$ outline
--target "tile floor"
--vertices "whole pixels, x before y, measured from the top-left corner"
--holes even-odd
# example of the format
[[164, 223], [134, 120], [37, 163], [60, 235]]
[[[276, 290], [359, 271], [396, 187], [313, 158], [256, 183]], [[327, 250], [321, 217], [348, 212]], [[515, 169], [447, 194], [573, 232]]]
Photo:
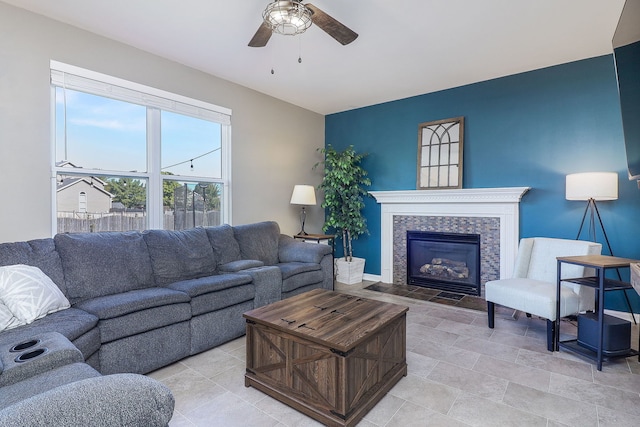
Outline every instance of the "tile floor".
[[[601, 373], [593, 364], [565, 352], [551, 353], [546, 351], [544, 320], [521, 317], [516, 321], [507, 314], [498, 315], [494, 331], [486, 327], [486, 313], [362, 289], [374, 282], [366, 282], [359, 285], [337, 285], [338, 291], [410, 306], [407, 319], [407, 347], [408, 373], [366, 416], [358, 425], [362, 427], [390, 426], [596, 426], [635, 427], [640, 425], [640, 364], [635, 357], [605, 364]], [[216, 348], [173, 364], [149, 375], [170, 387], [177, 401], [171, 427], [194, 426], [279, 426], [320, 426], [317, 422], [252, 388], [244, 387], [244, 338], [240, 338]], [[563, 322], [562, 333], [576, 333], [572, 323]], [[632, 344], [637, 349], [638, 329], [634, 326]]]

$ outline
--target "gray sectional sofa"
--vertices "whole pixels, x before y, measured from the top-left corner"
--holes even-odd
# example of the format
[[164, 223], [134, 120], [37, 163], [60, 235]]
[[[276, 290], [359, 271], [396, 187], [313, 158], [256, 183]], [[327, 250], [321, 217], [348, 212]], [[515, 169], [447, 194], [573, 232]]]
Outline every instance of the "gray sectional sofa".
[[[0, 266], [23, 264], [39, 267], [56, 284], [71, 303], [71, 307], [48, 315], [29, 324], [0, 332], [0, 425], [32, 425], [17, 422], [30, 414], [39, 414], [34, 425], [42, 425], [42, 417], [57, 421], [57, 425], [92, 425], [110, 419], [109, 407], [133, 425], [166, 425], [173, 411], [173, 397], [163, 385], [141, 375], [216, 346], [244, 334], [245, 326], [242, 312], [319, 287], [329, 289], [333, 287], [333, 259], [330, 246], [300, 242], [281, 234], [276, 222], [262, 222], [249, 225], [197, 228], [180, 231], [152, 230], [136, 232], [60, 234], [51, 239], [0, 244]], [[16, 363], [11, 347], [33, 340], [40, 342], [32, 348], [43, 347], [48, 342], [50, 351], [25, 362]], [[111, 405], [99, 405], [87, 396], [110, 401]], [[131, 398], [126, 403], [122, 393]]]

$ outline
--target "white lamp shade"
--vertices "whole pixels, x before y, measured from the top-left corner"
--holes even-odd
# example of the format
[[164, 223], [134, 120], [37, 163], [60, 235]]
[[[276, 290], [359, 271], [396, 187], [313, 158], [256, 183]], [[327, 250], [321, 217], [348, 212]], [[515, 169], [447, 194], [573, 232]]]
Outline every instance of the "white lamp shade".
[[309, 206], [316, 205], [316, 199], [314, 187], [311, 185], [296, 185], [295, 184], [290, 203], [292, 204]]
[[618, 200], [618, 174], [614, 172], [590, 172], [586, 173], [581, 173], [571, 174], [566, 176], [566, 200], [586, 200], [593, 199], [597, 201], [614, 200]]

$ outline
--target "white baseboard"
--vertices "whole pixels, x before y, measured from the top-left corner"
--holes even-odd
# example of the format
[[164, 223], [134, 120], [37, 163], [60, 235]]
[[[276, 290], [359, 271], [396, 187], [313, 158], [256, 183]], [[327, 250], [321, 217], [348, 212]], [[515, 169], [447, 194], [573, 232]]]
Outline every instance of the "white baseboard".
[[380, 275], [376, 275], [365, 273], [363, 276], [363, 280], [372, 281], [380, 281], [382, 280], [382, 276]]

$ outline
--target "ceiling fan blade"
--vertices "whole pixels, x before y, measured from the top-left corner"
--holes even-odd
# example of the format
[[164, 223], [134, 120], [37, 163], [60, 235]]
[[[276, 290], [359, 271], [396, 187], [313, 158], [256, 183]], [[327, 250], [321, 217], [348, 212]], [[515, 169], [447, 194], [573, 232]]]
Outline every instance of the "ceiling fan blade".
[[253, 47], [265, 47], [270, 38], [272, 34], [272, 30], [264, 21], [258, 29], [249, 43], [248, 46]]
[[347, 27], [312, 4], [308, 3], [304, 5], [313, 12], [312, 22], [344, 46], [354, 41], [359, 35]]

